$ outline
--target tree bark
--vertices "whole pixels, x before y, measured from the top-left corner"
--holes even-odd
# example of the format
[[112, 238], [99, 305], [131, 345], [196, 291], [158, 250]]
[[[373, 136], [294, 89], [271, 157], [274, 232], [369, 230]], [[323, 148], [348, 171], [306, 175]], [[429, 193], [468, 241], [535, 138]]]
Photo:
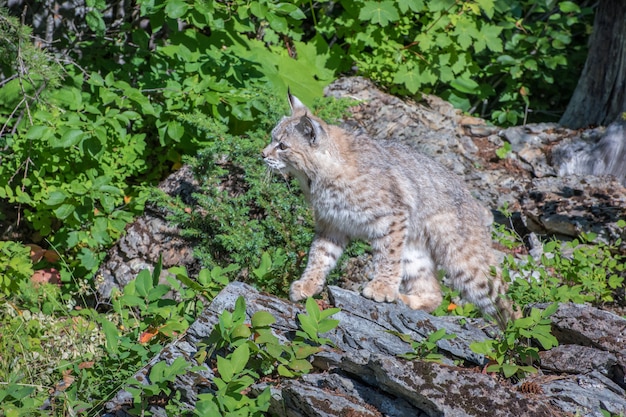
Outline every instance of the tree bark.
[[578, 128], [593, 125], [607, 125], [617, 120], [626, 109], [626, 0], [600, 0], [594, 20], [593, 32], [590, 38], [588, 56], [577, 86], [565, 112], [560, 121], [561, 125], [573, 128]]

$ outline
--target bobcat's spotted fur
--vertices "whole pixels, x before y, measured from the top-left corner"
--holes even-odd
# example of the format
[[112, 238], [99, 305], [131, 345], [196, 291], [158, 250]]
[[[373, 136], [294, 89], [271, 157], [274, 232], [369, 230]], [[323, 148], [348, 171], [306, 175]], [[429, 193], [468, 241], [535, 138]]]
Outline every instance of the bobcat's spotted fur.
[[336, 263], [349, 239], [358, 238], [370, 241], [373, 252], [375, 276], [362, 291], [364, 296], [379, 302], [400, 300], [413, 309], [433, 310], [443, 301], [436, 272], [438, 265], [444, 269], [451, 285], [464, 299], [477, 305], [483, 312], [496, 318], [502, 326], [513, 314], [510, 304], [503, 296], [505, 287], [498, 274], [491, 274], [496, 261], [491, 245], [490, 228], [493, 218], [490, 212], [475, 200], [460, 179], [436, 162], [406, 146], [392, 141], [375, 141], [365, 136], [357, 136], [338, 127], [327, 124], [315, 116], [296, 98], [289, 95], [292, 114], [282, 119], [272, 131], [272, 141], [261, 153], [269, 168], [296, 176], [314, 212], [316, 234], [309, 253], [308, 263], [302, 277], [293, 283], [290, 290], [290, 299], [297, 301], [319, 293], [323, 288], [326, 276]]

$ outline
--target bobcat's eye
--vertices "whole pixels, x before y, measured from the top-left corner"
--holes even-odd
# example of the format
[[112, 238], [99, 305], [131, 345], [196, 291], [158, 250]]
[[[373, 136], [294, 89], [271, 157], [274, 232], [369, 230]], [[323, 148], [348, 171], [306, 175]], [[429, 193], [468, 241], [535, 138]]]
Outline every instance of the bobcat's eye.
[[287, 145], [285, 143], [281, 142], [278, 142], [280, 143], [276, 146], [281, 150], [285, 150], [287, 149]]

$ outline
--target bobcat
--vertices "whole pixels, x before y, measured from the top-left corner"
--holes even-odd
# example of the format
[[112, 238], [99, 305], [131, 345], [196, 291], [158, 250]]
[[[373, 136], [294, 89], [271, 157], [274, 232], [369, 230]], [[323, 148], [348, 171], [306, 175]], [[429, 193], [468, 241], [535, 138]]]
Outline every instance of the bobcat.
[[411, 308], [430, 312], [440, 305], [442, 296], [436, 272], [438, 266], [444, 267], [452, 287], [460, 292], [462, 297], [478, 306], [483, 313], [495, 317], [502, 327], [514, 315], [510, 303], [503, 297], [506, 287], [498, 275], [490, 272], [496, 261], [491, 245], [490, 231], [493, 215], [476, 201], [459, 178], [438, 163], [402, 144], [391, 141], [375, 141], [364, 135], [357, 135], [326, 123], [311, 114], [299, 99], [288, 93], [291, 115], [282, 119], [271, 132], [272, 142], [262, 150], [262, 158], [271, 169], [295, 176], [314, 212], [316, 234], [311, 246], [307, 265], [302, 277], [291, 284], [290, 297], [294, 302], [322, 292], [327, 274], [335, 265], [349, 240], [354, 238], [368, 240], [372, 247], [375, 276], [362, 290], [363, 295], [378, 302], [400, 300]]

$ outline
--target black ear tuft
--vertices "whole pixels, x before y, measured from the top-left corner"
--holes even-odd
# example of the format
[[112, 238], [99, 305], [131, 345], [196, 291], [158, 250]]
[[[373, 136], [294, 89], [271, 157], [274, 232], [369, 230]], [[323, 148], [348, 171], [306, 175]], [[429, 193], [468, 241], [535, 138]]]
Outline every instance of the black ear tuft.
[[325, 133], [324, 129], [319, 122], [311, 118], [306, 114], [301, 118], [302, 132], [307, 139], [312, 146], [317, 145], [322, 137]]
[[308, 110], [306, 106], [296, 97], [292, 95], [289, 88], [288, 89], [288, 100], [291, 110], [291, 114], [292, 116], [298, 113], [304, 113], [308, 112]]

